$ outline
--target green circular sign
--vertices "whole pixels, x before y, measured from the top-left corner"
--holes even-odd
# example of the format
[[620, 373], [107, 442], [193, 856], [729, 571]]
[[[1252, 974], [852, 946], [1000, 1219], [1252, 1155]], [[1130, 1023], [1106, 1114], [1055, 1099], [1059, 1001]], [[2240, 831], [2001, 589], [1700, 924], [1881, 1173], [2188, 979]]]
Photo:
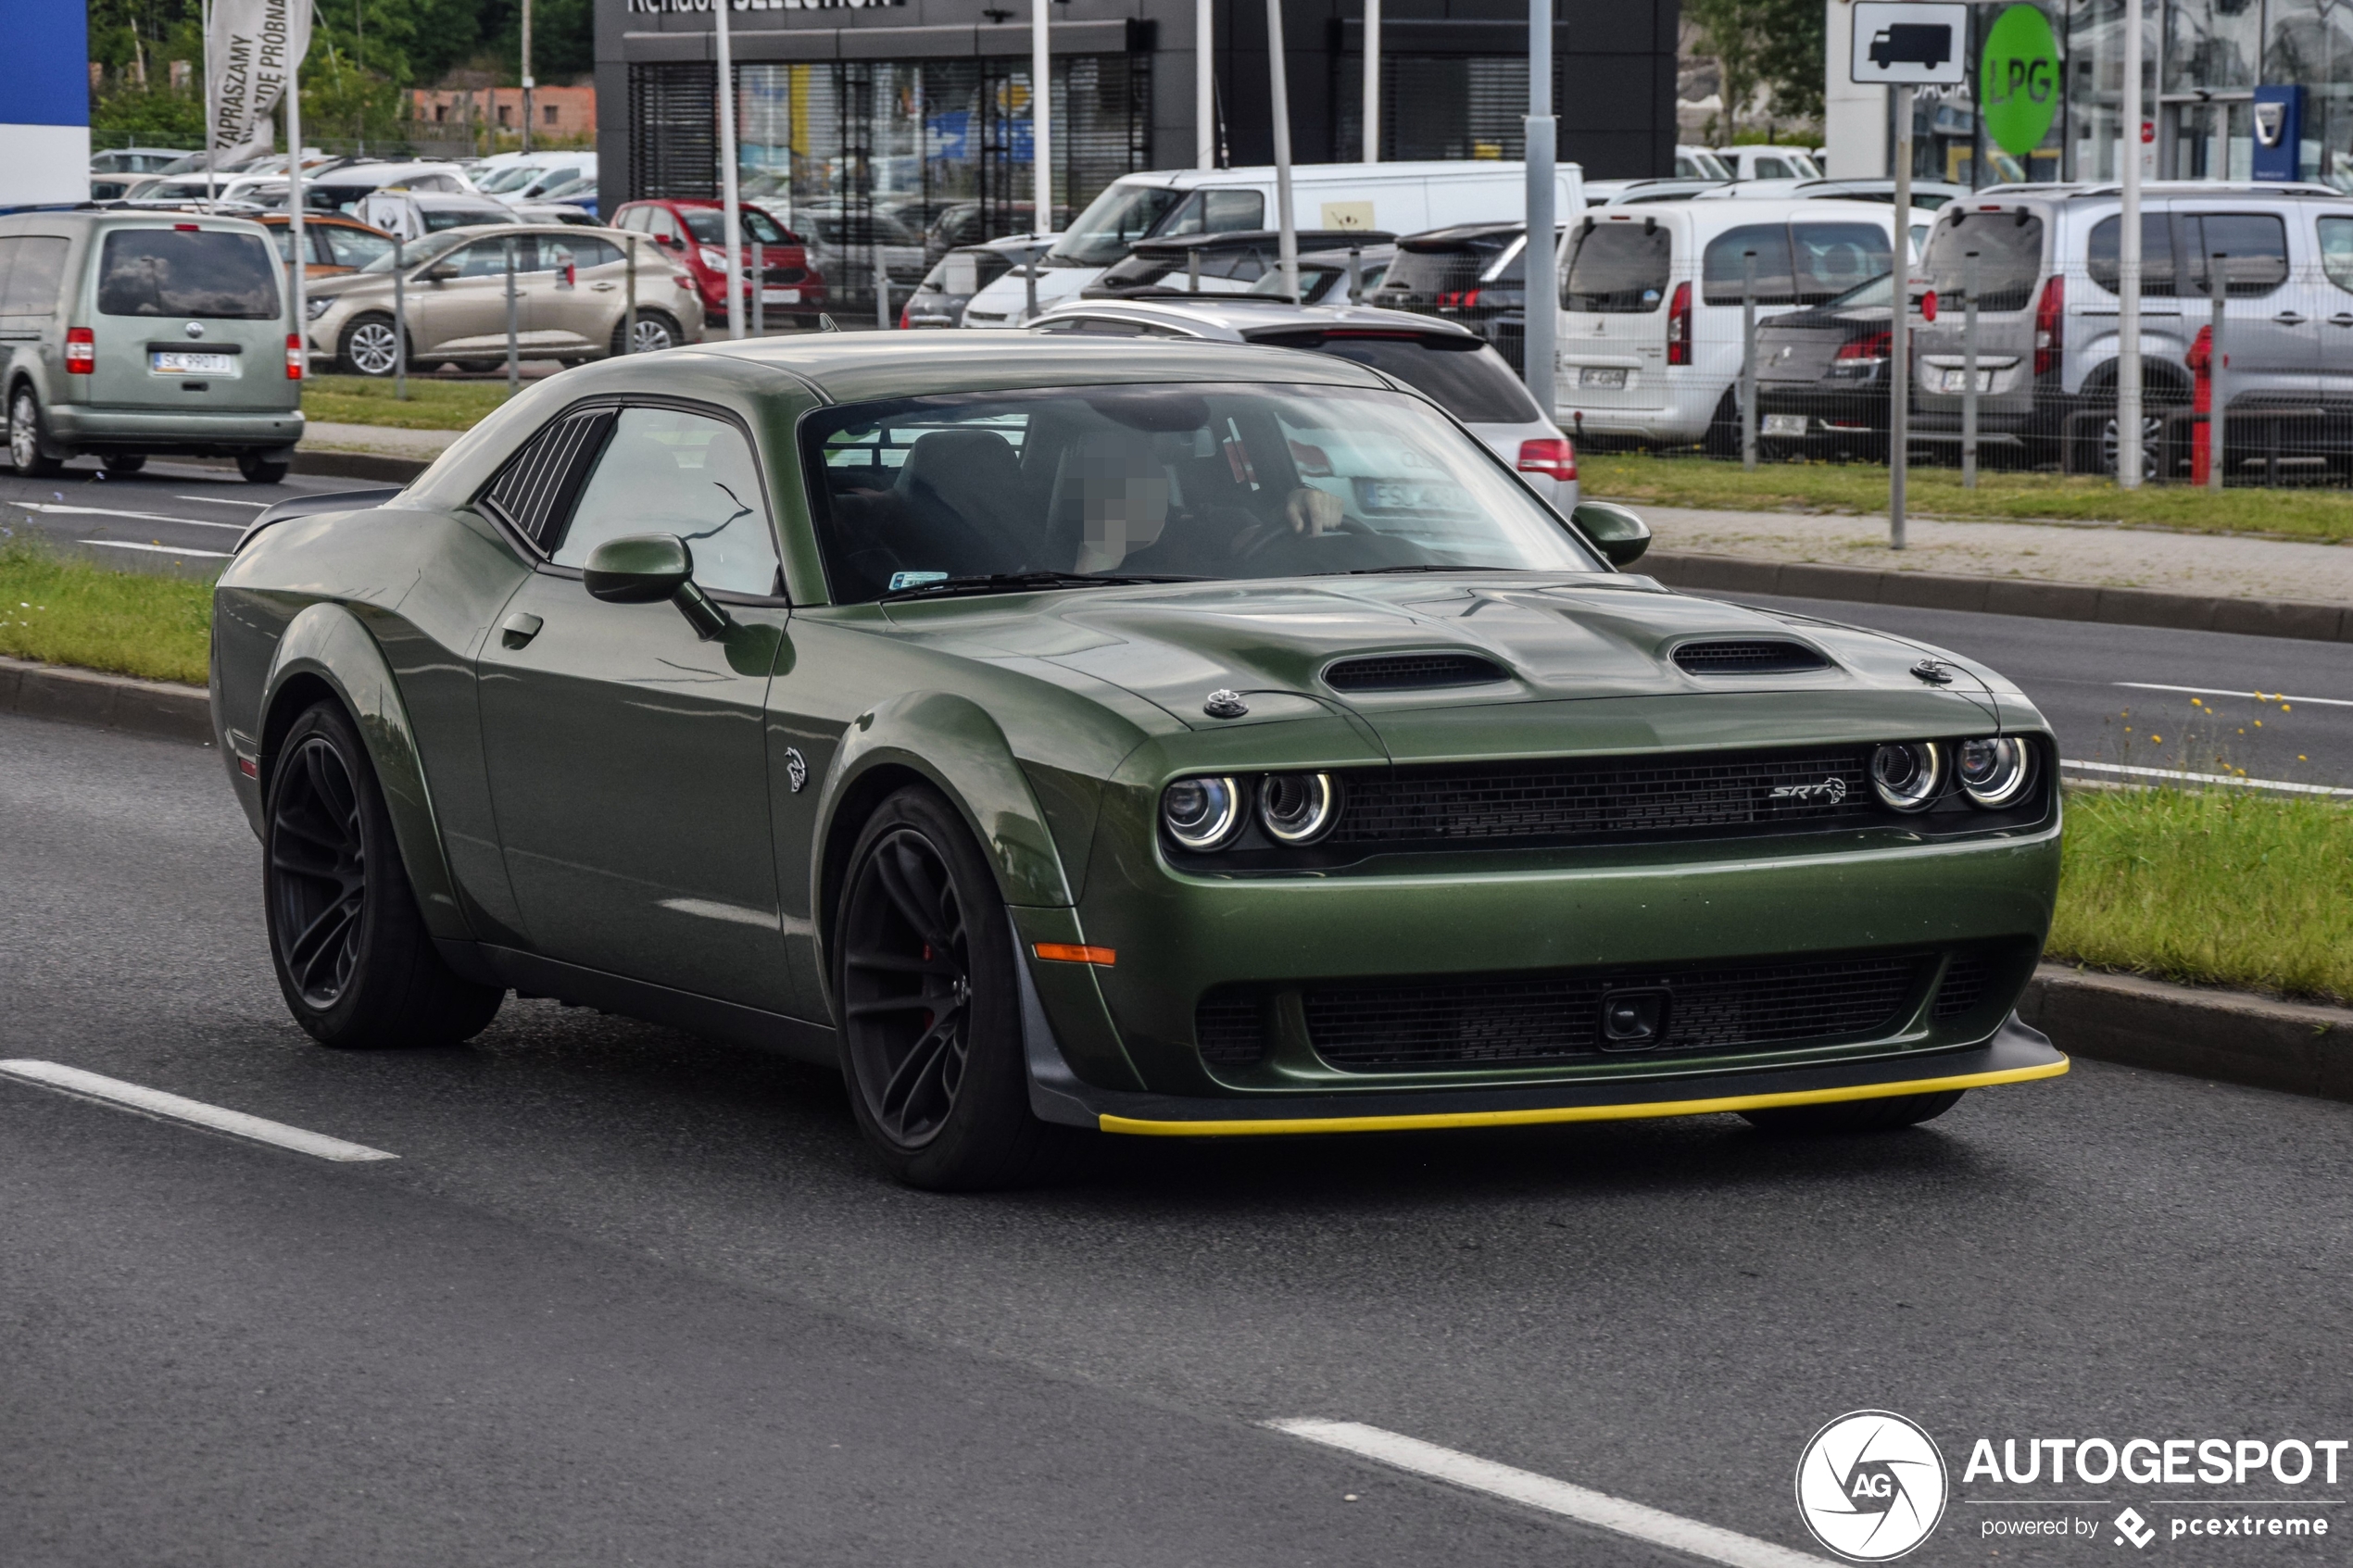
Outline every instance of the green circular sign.
[[2040, 7], [2020, 3], [2005, 8], [1988, 32], [1982, 57], [1977, 98], [1992, 140], [2006, 152], [2022, 157], [2040, 145], [2057, 111], [2061, 84], [2058, 50], [2052, 28]]

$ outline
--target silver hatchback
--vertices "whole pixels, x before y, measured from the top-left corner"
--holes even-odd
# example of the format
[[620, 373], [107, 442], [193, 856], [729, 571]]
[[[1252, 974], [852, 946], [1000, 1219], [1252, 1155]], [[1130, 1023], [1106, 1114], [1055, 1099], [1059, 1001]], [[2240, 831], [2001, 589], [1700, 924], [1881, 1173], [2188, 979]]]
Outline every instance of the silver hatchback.
[[19, 474], [47, 475], [74, 456], [98, 455], [111, 472], [136, 471], [153, 453], [234, 458], [247, 480], [271, 483], [284, 475], [302, 430], [300, 369], [278, 258], [262, 227], [241, 219], [173, 213], [35, 211], [0, 217], [0, 386], [5, 386], [11, 462]]

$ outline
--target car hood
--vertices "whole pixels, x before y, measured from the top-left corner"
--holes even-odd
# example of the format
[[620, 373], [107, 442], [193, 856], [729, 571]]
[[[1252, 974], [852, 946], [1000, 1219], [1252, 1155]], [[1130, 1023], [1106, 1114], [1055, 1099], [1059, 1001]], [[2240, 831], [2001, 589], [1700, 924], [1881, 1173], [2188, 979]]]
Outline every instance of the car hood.
[[[1193, 729], [1221, 729], [1340, 713], [1379, 733], [1390, 756], [1453, 750], [1443, 734], [1476, 726], [1494, 741], [1498, 708], [1518, 707], [1539, 724], [1565, 716], [1559, 704], [1623, 698], [1750, 698], [1764, 693], [1808, 694], [1806, 740], [1840, 733], [1931, 735], [2032, 718], [2032, 710], [2000, 677], [1929, 646], [1885, 634], [1671, 593], [1646, 577], [1613, 574], [1448, 573], [1178, 584], [891, 603], [888, 616], [899, 632], [944, 651], [986, 660], [1037, 659], [1124, 688]], [[1337, 690], [1326, 679], [1335, 661], [1366, 655], [1465, 653], [1491, 659], [1505, 676], [1485, 684], [1394, 691]], [[1692, 675], [1674, 661], [1687, 643], [1768, 639], [1796, 643], [1823, 656], [1828, 667], [1786, 674]], [[1208, 717], [1203, 701], [1221, 689], [1240, 694], [1251, 711], [1236, 721]], [[1912, 671], [1931, 657], [1945, 664], [1946, 684], [1929, 684]], [[1558, 735], [1526, 743], [1531, 752], [1559, 745]], [[1662, 743], [1664, 734], [1631, 738], [1633, 746]]]

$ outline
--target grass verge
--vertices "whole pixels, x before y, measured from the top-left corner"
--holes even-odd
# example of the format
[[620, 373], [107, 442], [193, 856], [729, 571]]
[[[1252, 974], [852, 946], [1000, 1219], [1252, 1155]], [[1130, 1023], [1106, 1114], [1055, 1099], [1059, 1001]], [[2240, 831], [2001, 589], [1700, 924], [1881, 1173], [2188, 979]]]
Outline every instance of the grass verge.
[[67, 558], [28, 543], [0, 543], [0, 654], [151, 679], [202, 684], [207, 681], [212, 591], [209, 583], [121, 571]]
[[2070, 794], [2061, 887], [2047, 957], [2180, 982], [2255, 989], [2339, 1002], [2353, 1001], [2353, 809], [2322, 799], [2159, 789]]
[[[1914, 468], [1907, 479], [1908, 510], [1917, 515], [1965, 520], [2107, 521], [2220, 533], [2241, 533], [2329, 544], [2353, 539], [2353, 490], [2233, 488], [2219, 498], [2183, 485], [2152, 485], [2128, 493], [2099, 478], [2037, 473], [1983, 473], [1975, 491], [1961, 488], [1957, 469]], [[1702, 508], [1885, 513], [1888, 500], [1888, 471], [1884, 467], [1822, 463], [1769, 463], [1750, 474], [1738, 463], [1687, 457], [1579, 452], [1581, 489], [1588, 496]]]
[[451, 382], [410, 378], [409, 401], [396, 400], [392, 381], [355, 376], [322, 375], [310, 377], [305, 383], [302, 407], [308, 419], [324, 421], [417, 429], [466, 430], [505, 403], [508, 395], [504, 382]]

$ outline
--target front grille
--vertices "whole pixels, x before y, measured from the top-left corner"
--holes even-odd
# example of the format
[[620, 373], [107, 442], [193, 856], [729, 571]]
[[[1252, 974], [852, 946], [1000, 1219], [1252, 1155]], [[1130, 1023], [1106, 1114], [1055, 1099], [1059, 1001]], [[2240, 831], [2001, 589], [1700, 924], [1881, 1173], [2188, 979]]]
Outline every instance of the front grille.
[[1416, 841], [1512, 841], [1548, 837], [1639, 835], [1697, 829], [1789, 824], [1812, 826], [1869, 815], [1866, 749], [1843, 747], [1793, 752], [1711, 754], [1586, 762], [1354, 771], [1343, 774], [1346, 799], [1342, 816], [1327, 842], [1336, 845], [1397, 844]]
[[1203, 1060], [1218, 1065], [1246, 1065], [1257, 1062], [1265, 1055], [1265, 1000], [1260, 995], [1215, 990], [1202, 997], [1196, 1010], [1196, 1042]]
[[1684, 644], [1674, 650], [1673, 661], [1689, 675], [1703, 676], [1806, 671], [1829, 668], [1829, 661], [1816, 650], [1793, 642], [1776, 640], [1739, 640]]
[[1505, 671], [1491, 660], [1472, 654], [1414, 654], [1352, 659], [1333, 664], [1324, 672], [1327, 684], [1340, 691], [1391, 691], [1491, 684], [1506, 679]]
[[1938, 1020], [1953, 1018], [1970, 1011], [1982, 1000], [1991, 978], [1991, 963], [1982, 955], [1966, 954], [1952, 959], [1940, 987], [1932, 1009], [1932, 1016]]
[[807, 276], [805, 269], [796, 266], [770, 266], [761, 274], [763, 283], [774, 285], [800, 283]]
[[1664, 1033], [1639, 1053], [1613, 1048], [1606, 1057], [1619, 1060], [1667, 1052], [1728, 1052], [1882, 1034], [1894, 1024], [1926, 959], [1911, 956], [1603, 975], [1573, 974], [1530, 978], [1469, 978], [1435, 983], [1311, 985], [1301, 997], [1316, 1053], [1336, 1068], [1372, 1072], [1603, 1059], [1602, 999], [1612, 991], [1659, 988], [1668, 993]]

